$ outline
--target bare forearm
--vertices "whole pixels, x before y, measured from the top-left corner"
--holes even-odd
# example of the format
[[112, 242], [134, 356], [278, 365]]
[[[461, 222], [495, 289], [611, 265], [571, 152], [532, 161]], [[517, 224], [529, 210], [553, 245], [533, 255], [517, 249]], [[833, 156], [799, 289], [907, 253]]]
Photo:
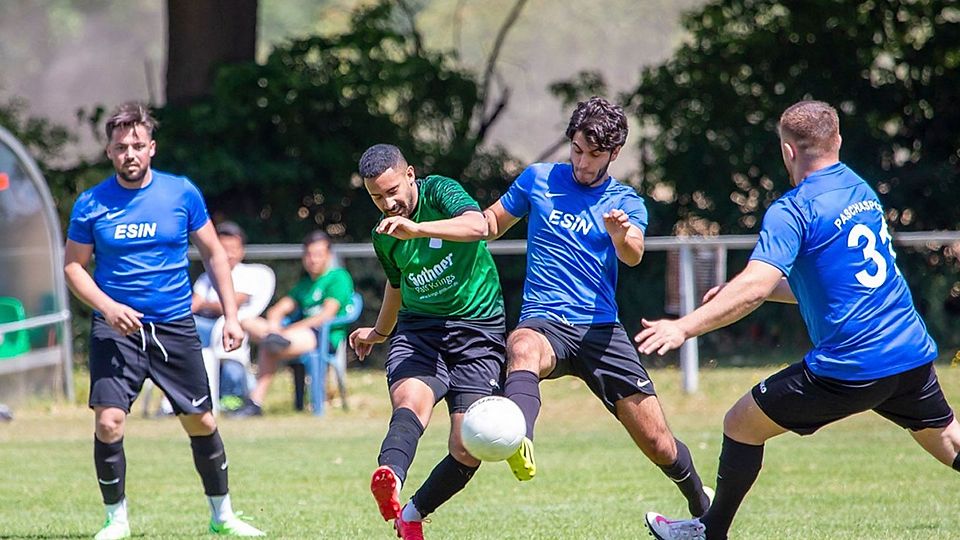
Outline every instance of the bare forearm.
[[753, 311], [763, 303], [769, 292], [762, 283], [733, 280], [718, 293], [713, 299], [691, 313], [683, 317], [677, 321], [688, 337], [694, 337], [731, 324], [741, 319]]
[[392, 332], [397, 322], [398, 314], [402, 304], [400, 289], [392, 287], [388, 282], [384, 290], [383, 302], [374, 328], [380, 335], [387, 335]]
[[114, 301], [99, 288], [89, 273], [83, 267], [78, 264], [73, 263], [66, 266], [64, 271], [67, 284], [76, 297], [93, 309], [103, 313]]
[[480, 212], [468, 212], [454, 218], [420, 223], [419, 228], [420, 236], [458, 242], [471, 242], [481, 240], [486, 237], [488, 228], [486, 220]]
[[209, 256], [205, 263], [207, 270], [212, 278], [212, 283], [219, 297], [223, 315], [228, 319], [237, 317], [237, 296], [234, 290], [231, 274], [231, 270], [225, 253], [221, 250], [218, 250]]
[[644, 252], [644, 243], [642, 238], [636, 238], [628, 235], [622, 240], [613, 242], [619, 260], [630, 267], [635, 266], [641, 262]]

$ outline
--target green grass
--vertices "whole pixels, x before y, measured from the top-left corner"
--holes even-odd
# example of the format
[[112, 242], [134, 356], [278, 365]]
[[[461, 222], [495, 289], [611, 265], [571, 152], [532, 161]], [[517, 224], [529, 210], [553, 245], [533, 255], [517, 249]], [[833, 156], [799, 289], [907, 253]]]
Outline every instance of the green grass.
[[[485, 464], [467, 489], [433, 515], [426, 529], [427, 538], [468, 539], [646, 538], [642, 517], [648, 509], [682, 517], [686, 505], [674, 487], [630, 442], [625, 432], [577, 380], [564, 379], [543, 384], [544, 405], [537, 436], [538, 479], [520, 485], [502, 463]], [[768, 443], [763, 471], [734, 525], [734, 538], [851, 539], [957, 538], [960, 521], [956, 509], [957, 474], [928, 457], [902, 430], [870, 413], [824, 429], [812, 438], [786, 435]], [[357, 539], [394, 537], [391, 528], [380, 519], [367, 485], [390, 414], [382, 374], [371, 371], [351, 372], [351, 412], [333, 408], [324, 419], [291, 412], [286, 376], [274, 389], [266, 418], [247, 420], [222, 419], [221, 428], [228, 452], [234, 505], [273, 537]], [[83, 405], [37, 404], [19, 410], [13, 423], [0, 424], [0, 538], [90, 538], [102, 522], [102, 511], [92, 463], [92, 415]], [[208, 514], [200, 482], [193, 468], [188, 440], [174, 419], [141, 419], [138, 411], [129, 418], [125, 445], [128, 463], [127, 490], [135, 538], [204, 537]], [[681, 395], [677, 370], [652, 371], [674, 432], [690, 446], [704, 480], [713, 485], [723, 413], [734, 400], [773, 368], [756, 369], [709, 369], [702, 372], [702, 392], [694, 396]], [[443, 404], [422, 442], [403, 495], [408, 498], [445, 451], [447, 423]], [[942, 366], [939, 373], [948, 398], [960, 399], [960, 369]]]

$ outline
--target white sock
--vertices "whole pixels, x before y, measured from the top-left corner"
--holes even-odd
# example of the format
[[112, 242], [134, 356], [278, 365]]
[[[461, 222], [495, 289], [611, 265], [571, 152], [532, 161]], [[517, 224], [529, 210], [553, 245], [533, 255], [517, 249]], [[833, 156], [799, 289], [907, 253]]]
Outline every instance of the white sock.
[[222, 523], [227, 519], [233, 516], [233, 513], [229, 493], [221, 496], [209, 496], [208, 500], [211, 510], [211, 516], [213, 521], [218, 524]]
[[422, 521], [424, 516], [422, 516], [411, 499], [407, 504], [403, 507], [401, 516], [404, 522], [417, 522]]
[[128, 522], [127, 507], [126, 497], [117, 503], [105, 505], [108, 519], [112, 522]]

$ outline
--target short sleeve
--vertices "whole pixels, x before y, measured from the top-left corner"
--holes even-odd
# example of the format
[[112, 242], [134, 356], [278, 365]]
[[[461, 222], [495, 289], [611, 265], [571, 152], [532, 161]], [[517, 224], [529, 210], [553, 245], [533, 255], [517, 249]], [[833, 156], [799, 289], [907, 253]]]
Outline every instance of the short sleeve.
[[516, 180], [511, 184], [506, 193], [499, 199], [505, 210], [514, 217], [521, 218], [527, 215], [530, 210], [530, 195], [533, 184], [536, 178], [536, 170], [531, 166], [526, 168]]
[[630, 223], [636, 226], [645, 234], [648, 223], [648, 213], [643, 198], [631, 191], [621, 201], [620, 209], [628, 215]]
[[337, 300], [342, 309], [350, 304], [354, 291], [354, 286], [351, 275], [344, 268], [340, 268], [333, 271], [333, 273], [330, 277], [330, 281], [325, 289], [324, 300], [331, 298]]
[[450, 178], [435, 176], [429, 178], [431, 188], [428, 195], [436, 208], [440, 209], [442, 213], [450, 217], [456, 217], [467, 211], [480, 211], [480, 205], [466, 191], [460, 183]]
[[377, 237], [383, 235], [375, 235], [373, 244], [377, 257], [383, 268], [388, 281], [393, 288], [400, 288], [401, 284], [401, 270], [390, 258], [383, 243], [377, 241]]
[[185, 191], [184, 202], [187, 213], [188, 232], [195, 232], [205, 225], [209, 220], [208, 212], [202, 195], [199, 189], [190, 181], [186, 181], [187, 187]]
[[770, 206], [764, 217], [758, 242], [750, 258], [771, 264], [781, 270], [785, 276], [789, 276], [795, 261], [800, 251], [805, 229], [804, 225], [805, 221], [799, 209], [788, 200], [780, 199]]
[[75, 242], [85, 244], [94, 244], [93, 225], [93, 217], [90, 212], [91, 198], [88, 193], [84, 193], [78, 198], [73, 207], [68, 228], [67, 238]]

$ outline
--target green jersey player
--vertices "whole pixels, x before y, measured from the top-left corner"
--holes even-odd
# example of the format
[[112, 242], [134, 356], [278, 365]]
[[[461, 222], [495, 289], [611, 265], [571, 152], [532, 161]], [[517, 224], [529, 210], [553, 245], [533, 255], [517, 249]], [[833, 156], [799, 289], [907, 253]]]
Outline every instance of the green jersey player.
[[[423, 539], [422, 519], [465, 487], [481, 463], [465, 451], [459, 434], [464, 413], [470, 404], [499, 390], [505, 361], [505, 327], [503, 303], [497, 270], [484, 241], [488, 225], [478, 205], [454, 179], [433, 175], [419, 180], [397, 147], [380, 143], [365, 151], [358, 167], [369, 194], [383, 214], [373, 232], [373, 245], [387, 277], [382, 306], [375, 326], [357, 329], [350, 336], [350, 345], [362, 359], [375, 345], [391, 337], [386, 370], [393, 412], [370, 485], [384, 520], [393, 520], [399, 536], [404, 539]], [[445, 399], [450, 415], [449, 453], [436, 467], [402, 510], [398, 496], [420, 439], [438, 400]]]

